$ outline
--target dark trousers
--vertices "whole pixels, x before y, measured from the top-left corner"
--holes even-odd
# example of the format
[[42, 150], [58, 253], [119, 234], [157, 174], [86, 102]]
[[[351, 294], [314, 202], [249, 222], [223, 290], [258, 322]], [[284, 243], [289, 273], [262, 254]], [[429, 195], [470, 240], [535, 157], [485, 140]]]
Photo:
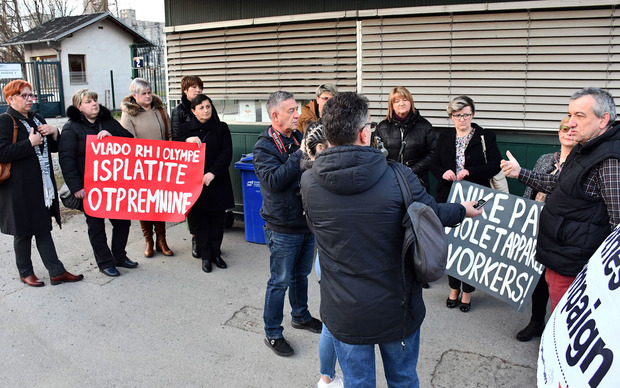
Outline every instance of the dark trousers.
[[472, 286], [454, 277], [450, 276], [448, 276], [449, 284], [450, 288], [453, 289], [459, 289], [460, 291], [462, 284], [462, 291], [468, 293], [475, 291], [475, 287]]
[[201, 256], [202, 260], [212, 260], [221, 255], [221, 245], [223, 240], [225, 217], [225, 210], [220, 211], [198, 212], [194, 213], [190, 212], [188, 215], [188, 222], [190, 226], [190, 231], [195, 235]]
[[[50, 277], [58, 276], [62, 274], [66, 271], [64, 265], [59, 261], [53, 240], [50, 232], [46, 232], [38, 235], [34, 235], [37, 249], [44, 264], [49, 273]], [[16, 262], [20, 277], [24, 278], [34, 274], [31, 258], [31, 247], [33, 234], [24, 236], [14, 236], [14, 247]]]
[[532, 294], [532, 321], [544, 322], [546, 314], [548, 299], [549, 301], [549, 292], [548, 285], [545, 279], [546, 272], [544, 270]]
[[111, 219], [109, 220], [113, 227], [112, 235], [111, 250], [107, 243], [107, 238], [105, 228], [105, 219], [93, 217], [85, 214], [89, 238], [98, 267], [101, 269], [116, 265], [117, 262], [123, 261], [126, 257], [126, 253], [125, 248], [127, 243], [131, 221], [127, 220], [121, 220]]

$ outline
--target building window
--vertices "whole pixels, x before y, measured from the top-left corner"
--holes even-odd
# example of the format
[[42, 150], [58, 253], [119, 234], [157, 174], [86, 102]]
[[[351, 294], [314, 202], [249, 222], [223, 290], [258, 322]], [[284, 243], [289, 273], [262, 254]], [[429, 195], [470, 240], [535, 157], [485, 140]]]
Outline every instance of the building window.
[[83, 84], [87, 83], [86, 77], [85, 64], [85, 55], [68, 55], [70, 82], [72, 84]]

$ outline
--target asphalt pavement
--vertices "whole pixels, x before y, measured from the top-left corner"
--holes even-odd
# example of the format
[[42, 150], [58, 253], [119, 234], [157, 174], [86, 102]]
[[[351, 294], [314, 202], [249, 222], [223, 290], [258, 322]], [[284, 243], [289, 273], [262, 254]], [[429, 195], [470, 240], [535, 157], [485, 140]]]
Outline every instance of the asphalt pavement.
[[[226, 270], [214, 267], [212, 274], [202, 272], [199, 260], [191, 257], [190, 236], [184, 223], [168, 224], [168, 242], [175, 255], [167, 258], [158, 253], [152, 258], [143, 258], [144, 243], [138, 222], [133, 221], [127, 250], [130, 258], [141, 263], [137, 269], [120, 269], [121, 277], [109, 278], [98, 271], [88, 240], [84, 216], [78, 213], [66, 217], [61, 230], [55, 225], [53, 235], [60, 258], [70, 272], [85, 274], [83, 282], [52, 286], [35, 248], [33, 254], [35, 273], [47, 284], [41, 288], [30, 287], [20, 282], [15, 265], [11, 236], [0, 235], [0, 378], [4, 387], [38, 386], [43, 387], [170, 387], [314, 387], [319, 378], [318, 335], [290, 327], [290, 305], [285, 305], [284, 334], [296, 351], [292, 358], [277, 357], [263, 342], [262, 311], [266, 284], [269, 277], [269, 255], [266, 246], [245, 241], [243, 223], [239, 221], [225, 232], [222, 256], [229, 266]], [[421, 346], [418, 370], [422, 387], [534, 387], [539, 339], [523, 344], [514, 339], [515, 333], [529, 322], [529, 312], [520, 313], [482, 292], [475, 292], [470, 313], [444, 307], [449, 288], [445, 277], [423, 292], [428, 314], [421, 329]], [[311, 273], [309, 285], [310, 312], [318, 317], [320, 299], [316, 275]], [[377, 351], [378, 387], [386, 387], [379, 356]]]
[[[265, 289], [269, 276], [269, 252], [265, 245], [246, 242], [242, 219], [225, 232], [221, 255], [230, 267], [222, 270], [214, 266], [212, 273], [202, 273], [200, 260], [191, 257], [190, 236], [185, 223], [167, 224], [168, 243], [175, 255], [168, 258], [158, 253], [152, 258], [143, 258], [144, 243], [138, 221], [132, 223], [127, 251], [130, 258], [141, 263], [137, 269], [119, 269], [121, 277], [111, 278], [99, 273], [88, 240], [85, 220], [81, 212], [64, 212], [62, 230], [55, 224], [52, 232], [58, 253], [69, 272], [84, 274], [85, 279], [78, 283], [53, 286], [34, 246], [33, 259], [35, 273], [47, 284], [41, 288], [30, 287], [20, 282], [15, 264], [12, 236], [0, 235], [0, 386], [5, 387], [286, 387], [314, 387], [319, 379], [318, 334], [292, 328], [290, 324], [290, 306], [285, 304], [284, 334], [295, 350], [295, 355], [286, 358], [278, 357], [265, 345], [262, 316]], [[474, 292], [471, 311], [467, 313], [444, 307], [449, 290], [446, 276], [423, 291], [428, 313], [421, 329], [421, 347], [418, 366], [421, 387], [503, 387], [535, 387], [539, 338], [523, 344], [513, 337], [530, 320], [529, 307], [522, 314], [483, 292]], [[319, 316], [319, 285], [313, 272], [309, 284], [309, 309], [314, 316]], [[377, 350], [377, 387], [386, 387], [380, 356]], [[66, 118], [47, 120], [50, 124], [62, 127]]]

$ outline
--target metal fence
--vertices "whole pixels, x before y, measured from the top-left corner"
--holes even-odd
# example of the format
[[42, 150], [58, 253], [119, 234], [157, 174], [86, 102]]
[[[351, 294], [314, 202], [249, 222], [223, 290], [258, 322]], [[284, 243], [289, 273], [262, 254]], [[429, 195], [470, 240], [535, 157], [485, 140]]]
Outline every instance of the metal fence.
[[152, 92], [163, 99], [164, 103], [168, 104], [168, 100], [166, 84], [165, 63], [165, 53], [164, 46], [156, 46], [148, 44], [131, 44], [131, 50], [134, 60], [134, 64], [132, 78], [140, 77], [149, 81], [152, 86]]
[[[5, 64], [11, 66], [12, 71], [7, 75], [1, 76], [7, 78], [0, 78], [0, 90], [3, 90], [8, 83], [16, 79], [24, 79], [32, 85], [35, 98], [32, 110], [38, 110], [41, 115], [45, 117], [51, 117], [62, 116], [65, 110], [64, 101], [64, 93], [62, 85], [62, 78], [60, 62], [44, 62], [36, 61], [34, 62], [28, 62]], [[0, 113], [4, 113], [8, 106], [3, 94], [4, 93], [0, 93]]]

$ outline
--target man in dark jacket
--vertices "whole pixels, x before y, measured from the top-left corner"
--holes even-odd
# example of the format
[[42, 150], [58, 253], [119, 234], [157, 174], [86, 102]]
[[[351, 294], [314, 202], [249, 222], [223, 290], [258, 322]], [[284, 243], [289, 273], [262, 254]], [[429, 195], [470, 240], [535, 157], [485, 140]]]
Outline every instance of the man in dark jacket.
[[620, 124], [612, 128], [616, 115], [615, 104], [612, 97], [607, 91], [597, 88], [585, 88], [572, 95], [568, 110], [569, 135], [578, 142], [569, 155], [560, 174], [548, 175], [521, 168], [516, 159], [508, 152], [509, 161], [501, 161], [503, 173], [509, 177], [516, 178], [536, 191], [550, 193], [541, 214], [536, 259], [546, 266], [545, 279], [548, 284], [552, 312], [573, 281], [599, 246], [620, 221]]
[[[379, 150], [370, 147], [371, 133], [367, 99], [355, 93], [346, 92], [339, 94], [325, 104], [322, 117], [325, 133], [331, 147], [317, 155], [312, 168], [304, 173], [301, 183], [304, 204], [316, 235], [321, 269], [321, 317], [334, 338], [334, 344], [347, 386], [358, 387], [375, 387], [374, 345], [378, 344], [381, 349], [386, 378], [389, 386], [415, 387], [419, 385], [416, 370], [419, 347], [419, 328], [425, 315], [421, 284], [415, 281], [412, 271], [402, 271], [401, 253], [404, 231], [401, 223], [405, 213], [405, 207], [396, 176]], [[473, 208], [474, 202], [459, 204], [438, 204], [424, 189], [415, 175], [405, 165], [396, 164], [406, 176], [415, 200], [430, 206], [445, 226], [457, 224], [466, 216], [476, 216], [482, 212]]]
[[267, 130], [261, 133], [253, 151], [253, 160], [263, 199], [261, 215], [265, 222], [265, 239], [270, 250], [270, 266], [271, 276], [267, 285], [264, 309], [264, 318], [266, 338], [265, 342], [278, 356], [289, 356], [295, 353], [288, 342], [284, 339], [282, 326], [284, 297], [288, 287], [293, 327], [320, 333], [322, 328], [321, 322], [311, 316], [307, 306], [308, 275], [312, 267], [315, 240], [304, 218], [299, 190], [301, 150], [300, 145], [303, 135], [296, 129], [299, 116], [297, 104], [292, 94], [284, 91], [279, 91], [270, 95], [266, 105], [272, 124]]

